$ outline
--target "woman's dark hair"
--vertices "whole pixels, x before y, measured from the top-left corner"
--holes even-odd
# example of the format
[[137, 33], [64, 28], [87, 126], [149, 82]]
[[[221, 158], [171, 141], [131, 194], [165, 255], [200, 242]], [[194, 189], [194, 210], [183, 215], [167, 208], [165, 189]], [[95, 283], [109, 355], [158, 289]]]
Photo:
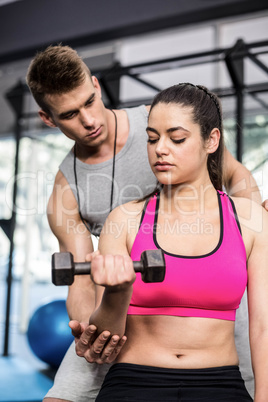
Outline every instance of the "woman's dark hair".
[[207, 165], [210, 178], [213, 185], [217, 190], [222, 190], [222, 172], [224, 143], [223, 138], [222, 115], [220, 102], [217, 96], [202, 85], [195, 85], [188, 83], [181, 83], [170, 87], [162, 91], [155, 96], [152, 102], [149, 116], [155, 106], [160, 103], [168, 104], [172, 103], [191, 108], [193, 121], [199, 125], [201, 130], [201, 135], [204, 141], [208, 139], [211, 132], [214, 128], [218, 128], [221, 134], [218, 149], [213, 153], [208, 155]]

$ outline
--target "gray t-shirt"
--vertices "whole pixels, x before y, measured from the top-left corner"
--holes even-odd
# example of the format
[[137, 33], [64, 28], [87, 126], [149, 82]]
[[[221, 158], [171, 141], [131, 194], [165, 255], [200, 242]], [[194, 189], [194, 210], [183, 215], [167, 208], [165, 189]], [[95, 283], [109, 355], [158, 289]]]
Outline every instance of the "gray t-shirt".
[[[156, 183], [156, 179], [150, 168], [147, 156], [147, 135], [145, 131], [147, 124], [148, 113], [144, 105], [133, 108], [125, 109], [127, 113], [129, 122], [129, 134], [126, 143], [120, 152], [116, 155], [115, 162], [114, 182], [113, 191], [113, 208], [132, 200], [141, 198], [152, 191], [155, 187]], [[103, 225], [110, 211], [110, 205], [112, 181], [113, 160], [112, 158], [104, 162], [96, 164], [87, 164], [82, 162], [76, 157], [76, 163], [77, 179], [80, 203], [80, 210], [84, 219], [88, 222], [92, 234], [99, 235]], [[77, 196], [74, 173], [74, 155], [72, 149], [67, 155], [59, 167], [66, 178], [77, 200]]]

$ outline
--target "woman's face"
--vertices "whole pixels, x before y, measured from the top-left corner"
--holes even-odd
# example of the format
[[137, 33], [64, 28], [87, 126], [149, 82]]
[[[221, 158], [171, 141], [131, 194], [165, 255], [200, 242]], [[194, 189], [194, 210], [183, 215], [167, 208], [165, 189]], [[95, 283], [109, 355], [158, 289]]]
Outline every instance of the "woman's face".
[[159, 103], [151, 110], [148, 122], [147, 132], [148, 136], [148, 144], [147, 148], [149, 161], [151, 168], [159, 182], [165, 185], [188, 184], [193, 184], [204, 175], [207, 177], [208, 173], [207, 168], [207, 159], [208, 153], [202, 138], [199, 124], [193, 122], [192, 112], [192, 108], [173, 103], [167, 104], [163, 103]]

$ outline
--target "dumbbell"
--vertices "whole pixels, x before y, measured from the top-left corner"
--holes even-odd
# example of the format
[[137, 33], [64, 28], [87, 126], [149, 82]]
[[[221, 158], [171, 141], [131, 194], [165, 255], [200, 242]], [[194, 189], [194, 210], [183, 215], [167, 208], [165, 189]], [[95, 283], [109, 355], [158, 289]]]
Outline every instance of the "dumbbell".
[[[91, 262], [74, 262], [72, 253], [66, 252], [57, 252], [52, 255], [52, 283], [57, 286], [71, 285], [74, 280], [74, 275], [91, 274]], [[140, 261], [133, 261], [133, 264], [135, 272], [140, 272], [142, 280], [146, 283], [155, 282], [162, 282], [165, 277], [165, 259], [162, 250], [156, 249], [158, 250], [147, 250], [142, 253]]]

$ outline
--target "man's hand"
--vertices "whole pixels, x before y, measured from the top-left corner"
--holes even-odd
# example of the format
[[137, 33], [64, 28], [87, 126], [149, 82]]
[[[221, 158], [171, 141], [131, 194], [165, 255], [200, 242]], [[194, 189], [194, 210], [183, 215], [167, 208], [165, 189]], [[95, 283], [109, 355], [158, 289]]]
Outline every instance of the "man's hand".
[[111, 363], [116, 359], [127, 339], [125, 335], [120, 339], [118, 335], [114, 335], [111, 337], [109, 331], [103, 331], [96, 339], [96, 333], [97, 329], [94, 325], [86, 323], [80, 323], [76, 320], [72, 320], [69, 324], [70, 328], [72, 329], [72, 333], [75, 338], [76, 350], [77, 355], [86, 359], [90, 363], [104, 364], [105, 363]]
[[268, 199], [267, 199], [263, 201], [262, 205], [268, 212]]

